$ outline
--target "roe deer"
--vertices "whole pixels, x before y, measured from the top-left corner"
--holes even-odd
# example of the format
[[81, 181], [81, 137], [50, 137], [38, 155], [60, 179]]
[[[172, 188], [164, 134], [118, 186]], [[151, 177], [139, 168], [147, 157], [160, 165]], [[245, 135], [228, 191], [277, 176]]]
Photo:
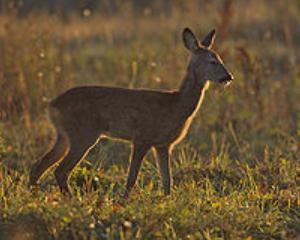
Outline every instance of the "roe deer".
[[45, 171], [60, 160], [60, 162], [55, 171], [55, 176], [60, 189], [64, 192], [69, 192], [68, 178], [73, 168], [97, 142], [102, 137], [115, 138], [130, 141], [132, 145], [132, 152], [126, 187], [126, 195], [130, 192], [136, 181], [143, 158], [150, 148], [154, 147], [162, 181], [164, 193], [169, 196], [171, 187], [170, 166], [170, 156], [173, 146], [180, 142], [186, 135], [191, 123], [203, 100], [205, 92], [209, 85], [209, 81], [221, 83], [228, 83], [234, 79], [231, 73], [225, 68], [221, 59], [218, 54], [211, 50], [215, 35], [215, 30], [210, 31], [200, 44], [190, 29], [186, 28], [183, 31], [183, 40], [185, 47], [191, 52], [191, 58], [187, 68], [187, 72], [179, 89], [174, 91], [156, 91], [141, 89], [131, 89], [95, 86], [76, 87], [67, 91], [49, 103], [49, 117], [56, 130], [57, 138], [53, 148], [38, 162], [33, 165], [30, 175], [30, 184], [34, 185]]

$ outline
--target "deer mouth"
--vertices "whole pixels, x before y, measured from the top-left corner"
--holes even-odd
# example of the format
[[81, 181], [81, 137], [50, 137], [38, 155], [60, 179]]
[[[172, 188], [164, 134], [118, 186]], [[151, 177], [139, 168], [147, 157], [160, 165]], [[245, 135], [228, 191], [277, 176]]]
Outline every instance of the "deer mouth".
[[219, 82], [225, 85], [226, 85], [230, 84], [233, 80], [234, 79], [232, 75], [230, 74], [227, 75], [227, 76], [219, 80]]

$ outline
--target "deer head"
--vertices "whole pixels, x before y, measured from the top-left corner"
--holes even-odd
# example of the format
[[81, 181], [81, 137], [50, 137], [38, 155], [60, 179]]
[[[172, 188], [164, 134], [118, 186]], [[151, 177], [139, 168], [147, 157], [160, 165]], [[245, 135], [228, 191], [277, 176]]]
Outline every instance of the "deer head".
[[198, 79], [202, 79], [209, 80], [213, 82], [228, 84], [233, 80], [233, 75], [228, 71], [224, 65], [222, 60], [218, 54], [211, 49], [214, 41], [215, 35], [215, 30], [210, 31], [201, 42], [200, 45], [197, 39], [193, 33], [188, 27], [183, 30], [183, 41], [186, 48], [190, 51], [192, 55], [191, 60], [187, 69], [193, 73]]

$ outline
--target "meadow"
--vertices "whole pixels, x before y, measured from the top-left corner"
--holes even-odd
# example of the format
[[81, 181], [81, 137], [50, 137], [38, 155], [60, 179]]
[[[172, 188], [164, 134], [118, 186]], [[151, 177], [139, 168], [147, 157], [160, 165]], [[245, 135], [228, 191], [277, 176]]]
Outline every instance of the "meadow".
[[[70, 15], [67, 20], [58, 16], [34, 12], [25, 17], [18, 17], [14, 11], [0, 14], [0, 239], [209, 239], [300, 239], [300, 108], [300, 3], [296, 0], [281, 1], [253, 0], [249, 1], [176, 1], [171, 11], [165, 14], [149, 7], [136, 14], [126, 3], [117, 14], [110, 15], [84, 10], [82, 16]], [[45, 111], [50, 100], [71, 87], [85, 85], [98, 85], [171, 90], [179, 87], [186, 70], [189, 54], [182, 44], [181, 30], [188, 25], [200, 38], [213, 28], [218, 30], [214, 48], [218, 51], [235, 77], [234, 82], [228, 87], [212, 84], [186, 138], [174, 149], [171, 163], [173, 183], [171, 196], [164, 197], [155, 160], [150, 151], [144, 160], [136, 185], [128, 199], [123, 199], [130, 147], [127, 143], [105, 140], [97, 145], [73, 172], [70, 182], [74, 195], [70, 197], [61, 194], [51, 171], [42, 178], [37, 189], [30, 189], [28, 185], [30, 166], [42, 156], [52, 143], [54, 132], [46, 117]]]

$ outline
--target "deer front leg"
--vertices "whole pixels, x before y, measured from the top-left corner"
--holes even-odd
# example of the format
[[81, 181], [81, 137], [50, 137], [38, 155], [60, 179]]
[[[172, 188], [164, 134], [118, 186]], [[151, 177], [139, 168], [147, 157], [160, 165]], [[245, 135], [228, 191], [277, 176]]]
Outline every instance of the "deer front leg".
[[170, 157], [169, 151], [169, 147], [167, 146], [158, 146], [160, 147], [155, 147], [157, 160], [159, 166], [162, 182], [165, 195], [170, 195], [171, 182], [170, 165], [169, 161], [170, 163], [169, 155]]
[[140, 143], [134, 143], [132, 149], [132, 151], [130, 165], [127, 180], [126, 190], [125, 197], [127, 196], [134, 185], [136, 181], [138, 173], [140, 169], [143, 158], [149, 149], [150, 148], [148, 145]]

